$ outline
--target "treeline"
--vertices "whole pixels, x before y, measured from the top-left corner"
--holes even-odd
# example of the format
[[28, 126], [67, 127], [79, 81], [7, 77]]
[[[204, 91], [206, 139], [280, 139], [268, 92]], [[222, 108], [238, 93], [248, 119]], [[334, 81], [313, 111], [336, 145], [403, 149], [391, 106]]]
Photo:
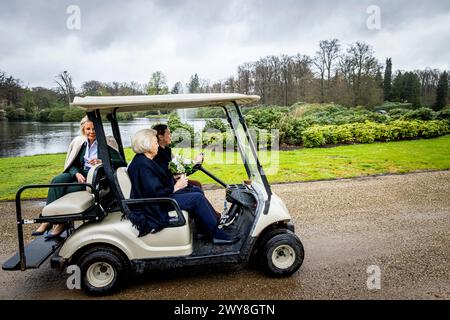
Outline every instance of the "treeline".
[[402, 102], [412, 103], [416, 107], [431, 107], [438, 111], [448, 103], [448, 73], [435, 69], [425, 68], [424, 70], [404, 71], [400, 70], [392, 74], [392, 61], [389, 57], [383, 66], [375, 57], [373, 49], [367, 43], [357, 42], [343, 49], [338, 39], [324, 40], [319, 42], [319, 49], [313, 57], [300, 54], [293, 56], [284, 55], [278, 56], [267, 56], [256, 61], [242, 64], [238, 67], [237, 74], [225, 80], [212, 83], [205, 81], [203, 87], [198, 88], [198, 92], [235, 92], [260, 95], [262, 105], [278, 105], [289, 106], [299, 101], [314, 103], [335, 103], [351, 107], [359, 105], [369, 107], [380, 105], [385, 101]]
[[[364, 42], [357, 42], [344, 48], [338, 39], [319, 41], [319, 48], [313, 57], [299, 53], [295, 55], [267, 56], [253, 62], [248, 62], [238, 66], [236, 74], [223, 80], [213, 82], [200, 78], [197, 73], [191, 76], [187, 83], [177, 82], [172, 88], [168, 88], [166, 76], [160, 71], [153, 72], [147, 84], [111, 82], [107, 83], [93, 80], [83, 82], [78, 91], [73, 85], [72, 79], [68, 71], [63, 71], [55, 77], [55, 88], [45, 88], [41, 87], [25, 88], [20, 80], [0, 70], [0, 118], [13, 120], [64, 121], [77, 121], [82, 113], [76, 109], [72, 110], [68, 105], [75, 95], [87, 96], [163, 94], [196, 93], [226, 93], [237, 92], [245, 94], [255, 94], [261, 96], [261, 105], [271, 105], [290, 106], [300, 101], [308, 103], [334, 103], [350, 107], [363, 106], [370, 108], [381, 105], [386, 101], [409, 103], [415, 108], [426, 107], [439, 111], [447, 105], [449, 100], [448, 72], [427, 68], [422, 70], [404, 71], [400, 70], [393, 73], [393, 65], [390, 57], [383, 64], [375, 58], [373, 48]], [[202, 115], [215, 117], [217, 113], [209, 110], [202, 110]], [[152, 113], [137, 115], [144, 116]]]

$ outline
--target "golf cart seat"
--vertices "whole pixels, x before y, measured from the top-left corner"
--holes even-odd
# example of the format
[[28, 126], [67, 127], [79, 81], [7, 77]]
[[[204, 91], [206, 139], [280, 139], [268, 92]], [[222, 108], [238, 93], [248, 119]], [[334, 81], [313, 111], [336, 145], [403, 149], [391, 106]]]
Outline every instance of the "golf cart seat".
[[[78, 215], [95, 211], [95, 196], [92, 192], [92, 189], [87, 187], [86, 190], [69, 193], [49, 204], [44, 207], [41, 215], [43, 218], [50, 217]], [[104, 177], [104, 171], [102, 165], [99, 164], [92, 167], [89, 171], [87, 176], [86, 183], [93, 185], [95, 189], [99, 192], [100, 198], [109, 191], [109, 188], [105, 188], [103, 185]], [[87, 215], [85, 220], [89, 220], [89, 215]]]
[[[125, 167], [121, 167], [116, 170], [116, 171], [115, 175], [116, 181], [119, 186], [121, 195], [124, 200], [129, 200], [131, 195], [131, 192], [132, 184], [127, 172], [127, 168]], [[176, 221], [178, 219], [178, 215], [176, 211], [169, 211], [168, 214], [170, 218], [172, 221]], [[188, 212], [184, 211], [182, 211], [186, 224], [184, 225], [188, 225], [189, 218], [188, 217]]]

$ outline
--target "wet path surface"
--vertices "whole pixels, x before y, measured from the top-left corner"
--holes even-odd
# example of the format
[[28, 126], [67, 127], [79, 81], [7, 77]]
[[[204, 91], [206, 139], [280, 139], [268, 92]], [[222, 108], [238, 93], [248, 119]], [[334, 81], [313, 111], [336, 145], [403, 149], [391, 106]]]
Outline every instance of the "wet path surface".
[[[291, 213], [296, 230], [305, 247], [305, 261], [299, 272], [288, 278], [280, 279], [268, 278], [255, 267], [243, 266], [210, 269], [200, 268], [154, 273], [135, 279], [122, 291], [105, 299], [450, 299], [450, 172], [433, 172], [346, 180], [278, 185], [273, 186], [273, 190], [284, 200]], [[23, 272], [10, 272], [0, 271], [0, 299], [93, 299], [76, 290], [68, 290], [65, 283], [68, 275], [51, 269], [47, 261], [40, 269]], [[0, 203], [2, 235], [0, 245], [0, 262], [4, 262], [16, 249], [16, 230], [14, 224], [14, 203]], [[367, 267], [377, 265], [381, 271], [381, 290], [371, 290], [367, 289]], [[218, 210], [223, 202], [224, 190], [211, 190], [206, 193]], [[29, 212], [39, 212], [39, 202], [28, 202]], [[32, 231], [31, 226], [25, 234]]]

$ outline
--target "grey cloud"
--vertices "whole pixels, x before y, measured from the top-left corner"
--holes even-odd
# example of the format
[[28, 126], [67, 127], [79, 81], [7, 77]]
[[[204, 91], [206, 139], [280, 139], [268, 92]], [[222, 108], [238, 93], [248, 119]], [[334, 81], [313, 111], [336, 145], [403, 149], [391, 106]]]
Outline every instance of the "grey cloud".
[[[450, 42], [439, 39], [427, 39], [427, 50], [410, 46], [417, 30], [425, 20], [432, 26], [439, 15], [450, 13], [450, 1], [401, 1], [374, 0], [324, 1], [288, 0], [206, 1], [190, 0], [150, 1], [138, 0], [132, 1], [44, 0], [30, 1], [0, 1], [0, 68], [26, 81], [37, 84], [47, 83], [62, 66], [77, 71], [82, 81], [97, 77], [99, 71], [107, 70], [118, 77], [109, 80], [130, 81], [136, 73], [125, 74], [128, 69], [137, 69], [133, 61], [148, 72], [164, 67], [166, 72], [183, 81], [188, 79], [191, 71], [206, 70], [213, 80], [223, 78], [235, 72], [238, 63], [254, 60], [267, 54], [300, 53], [314, 54], [319, 41], [336, 37], [345, 45], [359, 40], [375, 44], [374, 51], [382, 53], [379, 59], [384, 59], [391, 46], [399, 47], [398, 65], [416, 67], [418, 62], [428, 65], [448, 65], [444, 56], [449, 50]], [[66, 29], [66, 8], [70, 5], [77, 5], [81, 7], [82, 24], [79, 32]], [[377, 5], [381, 8], [382, 30], [375, 32], [367, 29], [366, 24], [367, 15], [366, 10], [369, 5]], [[166, 48], [156, 47], [173, 43], [176, 50], [173, 63], [167, 60]], [[218, 73], [218, 56], [224, 57], [220, 63], [226, 64], [227, 74]], [[37, 59], [29, 59], [33, 52], [52, 53]], [[228, 54], [234, 58], [227, 59], [226, 49], [235, 51]], [[119, 57], [114, 65], [110, 65], [115, 56]], [[414, 59], [414, 53], [421, 54], [420, 59]], [[182, 63], [188, 63], [190, 67], [180, 68]], [[409, 58], [401, 54], [401, 49], [408, 53]], [[146, 48], [147, 52], [139, 52], [139, 48]], [[76, 46], [71, 51], [67, 44]], [[90, 69], [98, 70], [95, 75]], [[397, 43], [388, 43], [394, 39]], [[144, 58], [151, 55], [151, 60]]]

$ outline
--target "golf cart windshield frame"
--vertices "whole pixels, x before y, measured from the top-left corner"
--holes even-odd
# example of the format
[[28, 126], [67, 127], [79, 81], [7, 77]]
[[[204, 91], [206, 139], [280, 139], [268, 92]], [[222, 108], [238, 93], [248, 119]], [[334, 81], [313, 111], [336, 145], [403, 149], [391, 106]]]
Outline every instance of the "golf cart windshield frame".
[[264, 171], [260, 163], [255, 145], [240, 108], [236, 102], [233, 102], [234, 105], [224, 106], [228, 121], [233, 131], [237, 145], [249, 179], [261, 184], [264, 188], [267, 198], [269, 204], [272, 194], [271, 189]]

